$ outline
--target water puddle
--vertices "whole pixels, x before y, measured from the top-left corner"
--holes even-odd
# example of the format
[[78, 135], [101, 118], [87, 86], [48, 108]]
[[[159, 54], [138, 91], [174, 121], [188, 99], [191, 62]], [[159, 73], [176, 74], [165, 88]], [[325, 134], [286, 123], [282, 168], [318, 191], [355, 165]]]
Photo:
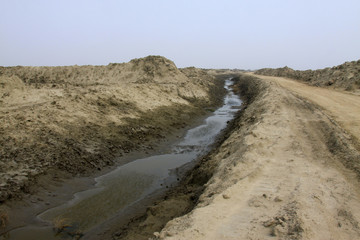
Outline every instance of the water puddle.
[[224, 105], [213, 113], [213, 115], [207, 118], [203, 124], [188, 131], [183, 140], [178, 144], [172, 147], [171, 153], [167, 154], [157, 155], [136, 160], [121, 166], [109, 173], [95, 179], [96, 183], [94, 188], [81, 192], [75, 194], [73, 199], [65, 204], [48, 210], [37, 216], [46, 226], [30, 226], [16, 229], [10, 232], [5, 236], [0, 237], [0, 239], [34, 239], [38, 240], [61, 239], [77, 239], [81, 237], [83, 233], [100, 224], [158, 189], [165, 188], [175, 183], [178, 179], [175, 169], [183, 165], [192, 161], [209, 150], [209, 146], [214, 142], [215, 138], [226, 126], [228, 121], [232, 119], [239, 108], [241, 104], [241, 99], [230, 90], [231, 80], [226, 80], [225, 87], [229, 91], [224, 100]]

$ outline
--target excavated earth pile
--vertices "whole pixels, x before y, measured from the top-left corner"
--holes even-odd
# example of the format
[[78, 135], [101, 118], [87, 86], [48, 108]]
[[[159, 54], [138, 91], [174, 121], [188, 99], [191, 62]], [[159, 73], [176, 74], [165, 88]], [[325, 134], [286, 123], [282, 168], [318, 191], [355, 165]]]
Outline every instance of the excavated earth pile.
[[90, 173], [114, 164], [116, 157], [132, 151], [151, 151], [157, 143], [166, 139], [193, 122], [196, 117], [205, 114], [221, 104], [224, 94], [223, 81], [211, 76], [204, 71], [196, 68], [178, 69], [172, 61], [159, 56], [151, 56], [141, 59], [135, 59], [127, 63], [98, 66], [31, 67], [0, 67], [0, 202], [13, 198], [18, 198], [23, 193], [33, 192], [38, 176], [51, 172], [52, 178], [71, 176]]
[[317, 70], [308, 70], [304, 71], [294, 70], [288, 67], [274, 69], [266, 68], [255, 71], [255, 73], [261, 75], [270, 76], [285, 77], [303, 81], [311, 85], [316, 86], [338, 88], [343, 89], [349, 91], [360, 91], [360, 60], [356, 61], [348, 62], [334, 67]]

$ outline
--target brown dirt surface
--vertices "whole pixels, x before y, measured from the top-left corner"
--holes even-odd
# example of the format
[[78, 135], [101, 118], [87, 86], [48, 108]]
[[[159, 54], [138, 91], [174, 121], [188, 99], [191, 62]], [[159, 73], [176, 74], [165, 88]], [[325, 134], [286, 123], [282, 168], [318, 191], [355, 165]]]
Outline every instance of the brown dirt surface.
[[360, 140], [360, 96], [343, 91], [328, 89], [324, 88], [314, 87], [289, 79], [279, 77], [257, 76], [265, 80], [274, 82], [279, 85], [320, 106], [323, 110], [330, 118], [335, 120], [340, 126], [346, 130], [348, 135], [355, 141], [357, 146], [359, 146]]
[[311, 85], [316, 86], [335, 88], [343, 89], [349, 91], [354, 91], [358, 93], [360, 92], [360, 60], [356, 61], [348, 62], [334, 67], [317, 70], [308, 70], [304, 71], [294, 70], [288, 67], [278, 68], [276, 69], [266, 68], [258, 70], [255, 73], [259, 75], [285, 77], [303, 81]]
[[135, 59], [127, 63], [117, 64], [113, 63], [106, 66], [25, 67], [0, 67], [0, 202], [20, 197], [23, 192], [32, 192], [37, 178], [52, 169], [59, 170], [72, 175], [85, 174], [100, 170], [106, 166], [114, 164], [116, 157], [132, 151], [149, 151], [156, 147], [157, 142], [164, 141], [167, 137], [191, 123], [198, 116], [203, 115], [221, 103], [224, 94], [223, 81], [211, 76], [204, 71], [196, 68], [178, 69], [172, 61], [160, 56], [150, 56], [145, 58]]
[[[193, 172], [189, 174], [182, 191], [178, 190], [178, 195], [194, 202], [190, 210], [186, 205], [175, 202], [173, 208], [179, 205], [185, 208], [184, 215], [167, 222], [164, 228], [154, 231], [152, 239], [350, 239], [360, 239], [360, 197], [359, 184], [360, 174], [359, 169], [360, 155], [354, 144], [353, 140], [339, 124], [321, 107], [309, 100], [299, 92], [295, 92], [279, 79], [257, 78], [251, 75], [240, 75], [238, 79], [239, 88], [247, 104], [241, 115], [237, 119], [225, 140], [208, 156], [199, 163]], [[154, 219], [161, 210], [172, 209], [169, 205], [173, 199], [179, 199], [174, 192], [149, 210], [144, 221], [136, 224], [138, 229], [147, 227], [146, 219]], [[128, 230], [132, 235], [120, 239], [147, 239], [150, 237], [138, 235]], [[316, 88], [310, 88], [305, 91], [317, 96]], [[196, 193], [199, 188], [192, 188], [191, 182], [204, 187]], [[336, 98], [336, 94], [328, 97]]]

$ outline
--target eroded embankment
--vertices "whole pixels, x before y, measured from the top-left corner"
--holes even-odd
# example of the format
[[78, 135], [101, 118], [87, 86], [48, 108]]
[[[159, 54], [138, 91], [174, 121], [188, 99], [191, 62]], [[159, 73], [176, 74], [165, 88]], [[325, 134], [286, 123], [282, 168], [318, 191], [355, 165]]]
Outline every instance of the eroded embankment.
[[194, 68], [178, 69], [173, 62], [163, 57], [151, 56], [141, 59], [136, 59], [124, 64], [110, 64], [106, 66], [33, 67], [0, 67], [0, 202], [17, 197], [24, 193], [31, 193], [38, 177], [53, 169], [51, 176], [57, 179], [69, 175], [85, 174], [99, 170], [106, 166], [114, 164], [116, 157], [132, 151], [151, 151], [157, 143], [176, 135], [179, 130], [194, 122], [197, 117], [205, 114], [221, 104], [224, 95], [223, 80], [211, 76], [204, 71]]
[[[212, 149], [207, 155], [198, 159], [194, 167], [186, 173], [184, 178], [179, 185], [173, 188], [161, 196], [161, 199], [157, 200], [147, 210], [145, 214], [135, 218], [120, 228], [115, 226], [112, 229], [112, 237], [115, 239], [146, 239], [154, 237], [153, 233], [161, 230], [165, 225], [170, 220], [188, 213], [199, 204], [199, 196], [205, 191], [206, 184], [213, 175], [219, 163], [218, 159], [213, 157], [221, 151], [220, 146], [233, 132], [240, 122], [249, 123], [253, 122], [252, 116], [247, 116], [244, 111], [256, 98], [265, 86], [253, 81], [252, 77], [243, 77], [241, 82], [238, 77], [233, 77], [234, 84], [233, 88], [235, 92], [241, 96], [243, 101], [242, 107], [235, 118], [230, 122], [225, 130], [218, 136], [217, 141], [213, 144]], [[110, 237], [105, 234], [104, 236]], [[225, 76], [230, 77], [230, 75]]]
[[[242, 75], [238, 78], [239, 89], [247, 101], [246, 107], [219, 144], [208, 156], [204, 157], [188, 175], [181, 185], [168, 193], [164, 198], [148, 209], [147, 214], [116, 233], [113, 238], [124, 239], [146, 239], [150, 237], [157, 239], [330, 239], [356, 239], [360, 237], [360, 196], [358, 186], [359, 173], [357, 167], [360, 161], [360, 155], [339, 126], [316, 106], [280, 86], [274, 82], [261, 80], [250, 76]], [[169, 220], [177, 215], [183, 216]]]

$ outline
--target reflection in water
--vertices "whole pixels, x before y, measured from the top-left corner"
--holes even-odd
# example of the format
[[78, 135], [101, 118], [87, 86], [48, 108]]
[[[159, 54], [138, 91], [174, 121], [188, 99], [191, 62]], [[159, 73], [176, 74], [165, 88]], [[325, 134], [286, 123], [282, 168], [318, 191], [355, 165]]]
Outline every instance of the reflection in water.
[[78, 194], [77, 199], [69, 204], [48, 211], [41, 215], [41, 219], [51, 220], [56, 217], [59, 220], [64, 219], [71, 225], [75, 224], [83, 231], [94, 225], [98, 224], [101, 220], [109, 218], [112, 214], [117, 212], [122, 209], [131, 202], [135, 201], [141, 197], [145, 189], [151, 188], [151, 186], [154, 181], [155, 177], [151, 175], [141, 174], [137, 174], [133, 172], [129, 172], [121, 171], [121, 177], [112, 178], [107, 181], [100, 184], [100, 188], [93, 191], [88, 191], [84, 194]]
[[[35, 239], [39, 240], [44, 239], [56, 239], [66, 237], [73, 238], [77, 232], [84, 232], [93, 227], [99, 224], [152, 192], [176, 181], [176, 177], [170, 175], [171, 170], [179, 167], [195, 159], [201, 154], [204, 154], [219, 132], [226, 127], [227, 122], [233, 118], [235, 113], [239, 108], [241, 101], [238, 96], [229, 91], [224, 100], [224, 105], [207, 118], [204, 124], [192, 129], [188, 131], [183, 141], [173, 147], [172, 153], [168, 154], [158, 155], [140, 159], [119, 167], [111, 172], [95, 179], [97, 183], [95, 188], [75, 194], [74, 199], [65, 204], [47, 211], [39, 215], [42, 220], [65, 225], [64, 230], [69, 230], [65, 228], [71, 226], [70, 231], [65, 234], [55, 236], [52, 227], [43, 228], [39, 227], [26, 227], [10, 232], [10, 237], [5, 239]], [[225, 87], [230, 90], [231, 81], [226, 81]]]

